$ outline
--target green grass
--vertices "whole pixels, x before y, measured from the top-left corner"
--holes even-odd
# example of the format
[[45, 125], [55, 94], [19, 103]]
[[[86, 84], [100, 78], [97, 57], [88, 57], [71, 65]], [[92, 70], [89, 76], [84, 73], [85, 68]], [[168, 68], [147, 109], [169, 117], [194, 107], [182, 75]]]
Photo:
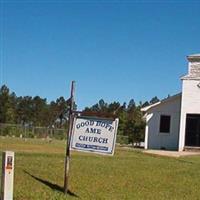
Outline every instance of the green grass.
[[14, 200], [42, 200], [87, 199], [96, 200], [100, 199], [113, 200], [125, 200], [123, 199], [138, 200], [142, 199], [149, 200], [163, 200], [167, 199], [171, 200], [180, 199], [196, 200], [200, 199], [200, 156], [180, 158], [170, 158], [148, 155], [144, 154], [140, 151], [117, 148], [114, 156], [101, 156], [92, 154], [72, 152], [72, 156], [70, 170], [70, 182], [69, 180], [70, 191], [79, 197], [69, 196], [65, 197], [60, 190], [63, 184], [64, 164], [64, 159], [65, 145], [63, 141], [53, 141], [50, 143], [44, 140], [40, 140], [30, 139], [26, 141], [14, 138], [0, 138], [0, 151], [11, 150], [16, 151], [15, 171]]

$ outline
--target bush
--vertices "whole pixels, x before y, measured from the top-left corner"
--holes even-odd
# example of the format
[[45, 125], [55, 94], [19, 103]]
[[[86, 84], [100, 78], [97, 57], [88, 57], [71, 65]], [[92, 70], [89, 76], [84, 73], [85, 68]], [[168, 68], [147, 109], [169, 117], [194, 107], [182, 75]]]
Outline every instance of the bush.
[[116, 142], [120, 144], [129, 144], [129, 140], [128, 136], [118, 135], [117, 138]]

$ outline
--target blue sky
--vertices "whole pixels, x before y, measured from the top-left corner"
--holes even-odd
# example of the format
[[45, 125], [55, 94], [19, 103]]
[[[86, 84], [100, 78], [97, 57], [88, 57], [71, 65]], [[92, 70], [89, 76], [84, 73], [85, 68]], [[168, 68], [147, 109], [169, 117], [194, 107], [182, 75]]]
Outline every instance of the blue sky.
[[200, 53], [200, 1], [110, 1], [34, 1], [10, 1], [1, 0], [0, 7], [0, 46], [1, 50], [0, 65], [0, 85], [5, 84], [18, 95], [38, 95], [46, 98], [50, 101], [62, 96], [69, 98], [71, 80], [76, 80], [76, 99], [79, 109], [95, 104], [101, 98], [108, 102], [117, 101], [122, 103], [134, 98], [136, 102], [149, 100], [156, 95], [160, 98], [177, 93], [181, 91], [181, 82], [178, 78], [187, 72], [187, 64], [186, 55]]

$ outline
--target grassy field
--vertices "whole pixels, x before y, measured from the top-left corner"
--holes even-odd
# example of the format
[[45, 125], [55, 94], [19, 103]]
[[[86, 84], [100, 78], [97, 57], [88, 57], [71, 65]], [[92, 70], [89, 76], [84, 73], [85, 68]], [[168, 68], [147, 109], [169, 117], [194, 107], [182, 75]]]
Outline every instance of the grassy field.
[[73, 152], [72, 155], [70, 173], [70, 190], [72, 194], [65, 197], [62, 192], [64, 165], [64, 159], [65, 145], [63, 141], [53, 141], [50, 143], [44, 140], [30, 139], [26, 141], [14, 138], [0, 138], [0, 151], [11, 150], [16, 151], [14, 198], [16, 200], [49, 200], [80, 199], [99, 200], [97, 199], [116, 200], [114, 199], [122, 200], [126, 199], [137, 200], [143, 199], [148, 200], [162, 200], [167, 199], [171, 200], [180, 199], [196, 200], [200, 199], [200, 157], [170, 158], [154, 156], [144, 154], [140, 151], [117, 148], [114, 157], [102, 156], [84, 153]]

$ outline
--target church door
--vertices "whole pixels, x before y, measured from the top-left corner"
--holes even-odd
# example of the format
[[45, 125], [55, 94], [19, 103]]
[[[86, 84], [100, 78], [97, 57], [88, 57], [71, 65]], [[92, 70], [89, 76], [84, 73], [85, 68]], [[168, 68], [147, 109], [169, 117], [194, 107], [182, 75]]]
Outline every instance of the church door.
[[186, 131], [185, 146], [189, 146], [200, 147], [200, 114], [187, 114], [186, 121]]

